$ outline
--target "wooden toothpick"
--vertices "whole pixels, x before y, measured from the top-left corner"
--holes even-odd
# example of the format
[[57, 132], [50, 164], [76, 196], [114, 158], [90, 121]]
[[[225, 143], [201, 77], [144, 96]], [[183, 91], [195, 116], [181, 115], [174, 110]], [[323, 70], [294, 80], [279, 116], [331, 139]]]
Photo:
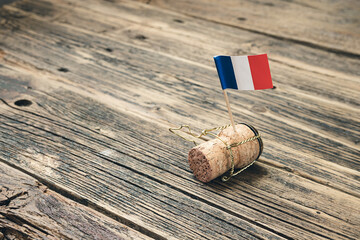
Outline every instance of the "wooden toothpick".
[[229, 116], [231, 123], [232, 126], [235, 133], [237, 133], [235, 126], [235, 125], [232, 114], [229, 101], [228, 96], [226, 90], [223, 90], [224, 95], [228, 111]]

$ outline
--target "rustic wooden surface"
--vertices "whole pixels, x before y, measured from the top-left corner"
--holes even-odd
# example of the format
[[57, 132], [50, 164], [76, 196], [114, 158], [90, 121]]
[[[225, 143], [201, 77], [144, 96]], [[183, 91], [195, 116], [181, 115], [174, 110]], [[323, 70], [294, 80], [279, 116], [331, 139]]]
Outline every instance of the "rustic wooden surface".
[[[7, 1], [0, 9], [0, 176], [0, 238], [27, 235], [34, 238], [111, 239], [117, 238], [202, 239], [359, 239], [360, 217], [360, 99], [360, 32], [359, 1], [353, 1], [243, 1], [163, 1], [38, 0]], [[275, 88], [256, 92], [231, 92], [230, 99], [236, 121], [252, 123], [262, 134], [265, 146], [263, 154], [257, 163], [226, 184], [217, 179], [205, 185], [195, 179], [187, 164], [187, 152], [193, 145], [171, 134], [167, 128], [187, 123], [199, 130], [228, 123], [226, 109], [212, 56], [220, 54], [238, 55], [268, 53]]]
[[61, 195], [50, 190], [35, 179], [0, 162], [0, 169], [1, 175], [0, 182], [1, 186], [0, 199], [0, 223], [1, 239], [26, 239], [34, 237], [38, 239], [118, 239], [122, 238], [127, 239], [151, 239], [146, 236], [97, 212], [92, 209], [70, 200]]

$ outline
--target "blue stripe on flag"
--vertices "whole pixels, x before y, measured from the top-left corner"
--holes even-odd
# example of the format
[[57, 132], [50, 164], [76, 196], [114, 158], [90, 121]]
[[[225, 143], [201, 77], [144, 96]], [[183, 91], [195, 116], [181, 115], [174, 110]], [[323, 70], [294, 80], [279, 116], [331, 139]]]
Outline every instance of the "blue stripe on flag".
[[221, 84], [223, 89], [231, 88], [232, 89], [238, 89], [232, 63], [230, 56], [215, 56], [214, 59], [217, 69]]

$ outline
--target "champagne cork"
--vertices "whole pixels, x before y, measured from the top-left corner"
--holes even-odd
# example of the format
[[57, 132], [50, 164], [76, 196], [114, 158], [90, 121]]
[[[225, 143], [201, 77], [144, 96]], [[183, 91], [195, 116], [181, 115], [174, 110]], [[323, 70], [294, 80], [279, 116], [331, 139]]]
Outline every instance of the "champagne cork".
[[[224, 142], [216, 138], [210, 141], [205, 142], [189, 150], [188, 159], [190, 167], [197, 179], [203, 182], [208, 182], [226, 173], [231, 167], [231, 158], [229, 150], [225, 146], [224, 141], [228, 145], [235, 143], [237, 143], [258, 135], [257, 130], [252, 126], [245, 124], [236, 124], [236, 132], [234, 132], [233, 128], [229, 127], [221, 131], [218, 135]], [[234, 164], [236, 169], [242, 168], [257, 160], [261, 154], [263, 146], [261, 138], [256, 139], [232, 148], [234, 159]]]

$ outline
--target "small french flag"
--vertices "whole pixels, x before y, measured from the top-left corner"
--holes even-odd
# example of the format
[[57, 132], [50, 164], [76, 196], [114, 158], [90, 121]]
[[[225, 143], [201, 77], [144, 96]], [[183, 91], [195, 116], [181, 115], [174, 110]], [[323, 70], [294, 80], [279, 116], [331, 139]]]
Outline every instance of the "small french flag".
[[242, 56], [215, 56], [214, 59], [217, 69], [220, 80], [221, 81], [222, 89], [226, 89], [228, 88], [232, 89], [245, 90], [256, 90], [273, 88], [269, 65], [268, 61], [267, 54], [260, 54], [262, 55]]

